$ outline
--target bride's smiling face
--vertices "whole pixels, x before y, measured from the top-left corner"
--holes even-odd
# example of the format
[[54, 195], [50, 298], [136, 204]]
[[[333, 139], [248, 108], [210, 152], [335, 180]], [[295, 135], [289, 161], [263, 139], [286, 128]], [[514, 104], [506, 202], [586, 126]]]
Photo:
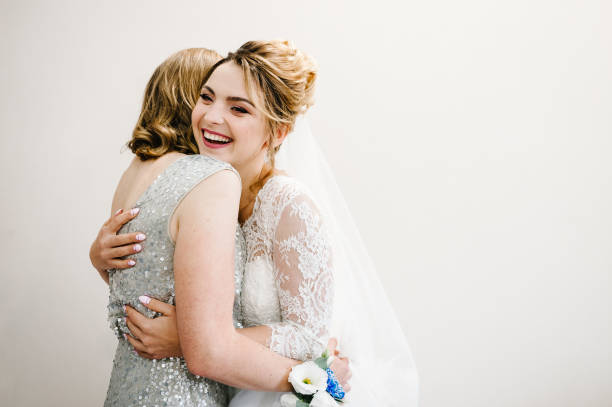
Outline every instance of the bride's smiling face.
[[264, 115], [255, 106], [255, 101], [250, 99], [246, 88], [242, 69], [233, 62], [227, 62], [217, 67], [201, 90], [201, 95], [192, 112], [192, 121], [193, 131], [201, 154], [209, 155], [231, 164], [238, 169], [255, 164], [262, 165], [267, 151], [266, 123]]

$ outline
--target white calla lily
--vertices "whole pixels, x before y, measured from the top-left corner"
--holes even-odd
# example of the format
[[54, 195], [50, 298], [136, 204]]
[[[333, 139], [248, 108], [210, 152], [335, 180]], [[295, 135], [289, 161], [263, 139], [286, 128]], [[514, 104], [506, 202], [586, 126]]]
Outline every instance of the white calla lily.
[[328, 377], [327, 372], [322, 369], [315, 363], [311, 361], [309, 361], [293, 367], [289, 376], [289, 381], [293, 386], [297, 393], [307, 395], [313, 394], [320, 390], [325, 391], [327, 387], [327, 381]]

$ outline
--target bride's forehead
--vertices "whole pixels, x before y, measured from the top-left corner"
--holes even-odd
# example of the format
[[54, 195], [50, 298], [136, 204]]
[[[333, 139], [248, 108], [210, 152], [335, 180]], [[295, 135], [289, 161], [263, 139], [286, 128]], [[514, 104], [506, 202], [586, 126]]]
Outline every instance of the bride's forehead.
[[[228, 62], [221, 65], [216, 68], [211, 75], [206, 84], [213, 89], [216, 93], [221, 92], [226, 93], [230, 93], [239, 91], [246, 95], [246, 85], [244, 75], [242, 68], [232, 62]], [[240, 95], [231, 95], [234, 96], [242, 96]]]

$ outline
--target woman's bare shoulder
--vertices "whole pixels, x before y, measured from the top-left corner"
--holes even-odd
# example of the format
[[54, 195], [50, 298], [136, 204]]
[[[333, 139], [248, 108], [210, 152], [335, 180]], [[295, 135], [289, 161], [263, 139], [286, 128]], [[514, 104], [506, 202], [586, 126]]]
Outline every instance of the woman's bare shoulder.
[[124, 171], [117, 185], [113, 198], [112, 209], [111, 214], [120, 208], [124, 208], [134, 202], [164, 169], [177, 160], [185, 156], [185, 154], [176, 152], [172, 152], [155, 159], [141, 160], [138, 156], [134, 156], [128, 167]]

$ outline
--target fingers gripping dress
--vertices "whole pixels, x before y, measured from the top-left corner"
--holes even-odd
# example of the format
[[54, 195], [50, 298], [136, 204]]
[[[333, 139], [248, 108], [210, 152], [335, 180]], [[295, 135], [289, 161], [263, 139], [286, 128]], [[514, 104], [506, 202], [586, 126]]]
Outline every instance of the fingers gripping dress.
[[[140, 208], [139, 216], [123, 227], [120, 233], [142, 231], [148, 236], [145, 250], [133, 256], [137, 262], [133, 268], [125, 270], [110, 270], [109, 275], [110, 294], [108, 309], [110, 325], [119, 339], [115, 355], [105, 406], [228, 406], [228, 388], [224, 385], [189, 373], [184, 358], [170, 358], [159, 360], [144, 359], [137, 355], [128, 341], [123, 338], [123, 334], [129, 334], [122, 305], [128, 304], [149, 317], [158, 316], [140, 304], [138, 297], [145, 294], [174, 305], [174, 285], [173, 262], [174, 244], [169, 235], [169, 220], [180, 201], [198, 184], [212, 174], [224, 170], [235, 171], [230, 165], [209, 157], [200, 155], [189, 155], [180, 158], [168, 166], [142, 195], [135, 206]], [[234, 320], [238, 328], [241, 317], [240, 290], [245, 258], [245, 245], [241, 231], [237, 227], [235, 257], [236, 301], [234, 305]]]

